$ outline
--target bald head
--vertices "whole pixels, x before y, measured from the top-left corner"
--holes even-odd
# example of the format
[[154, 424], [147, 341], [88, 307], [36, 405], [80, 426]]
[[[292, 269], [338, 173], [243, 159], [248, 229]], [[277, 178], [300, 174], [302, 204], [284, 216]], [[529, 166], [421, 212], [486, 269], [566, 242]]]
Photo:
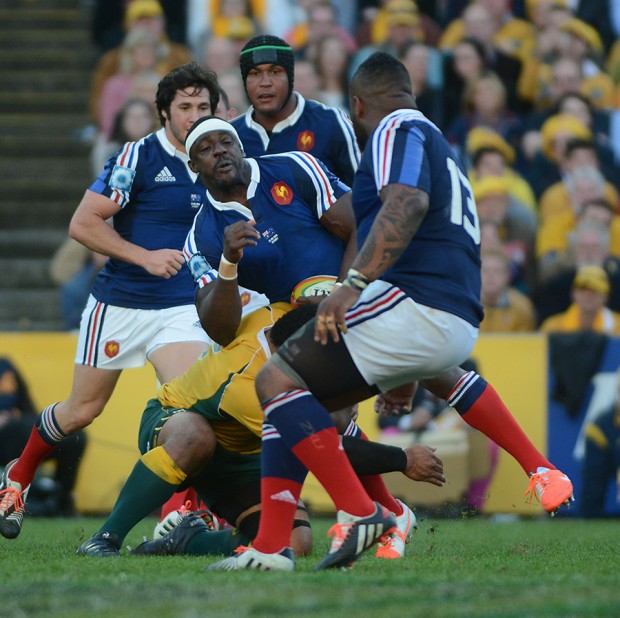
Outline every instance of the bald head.
[[359, 145], [362, 149], [367, 137], [378, 124], [384, 116], [398, 109], [417, 109], [412, 89], [410, 77], [406, 68], [399, 60], [389, 54], [382, 52], [376, 52], [360, 65], [352, 78], [350, 85], [351, 107], [351, 115]]

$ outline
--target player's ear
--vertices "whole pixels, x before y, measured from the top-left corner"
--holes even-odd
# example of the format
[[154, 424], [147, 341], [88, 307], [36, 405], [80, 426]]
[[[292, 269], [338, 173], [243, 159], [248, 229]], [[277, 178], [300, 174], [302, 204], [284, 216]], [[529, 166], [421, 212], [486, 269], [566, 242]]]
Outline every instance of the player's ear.
[[197, 167], [191, 159], [188, 162], [189, 167], [194, 173], [198, 173], [198, 169]]
[[359, 118], [364, 117], [366, 109], [364, 102], [356, 95], [352, 95], [351, 99], [352, 111], [352, 116]]

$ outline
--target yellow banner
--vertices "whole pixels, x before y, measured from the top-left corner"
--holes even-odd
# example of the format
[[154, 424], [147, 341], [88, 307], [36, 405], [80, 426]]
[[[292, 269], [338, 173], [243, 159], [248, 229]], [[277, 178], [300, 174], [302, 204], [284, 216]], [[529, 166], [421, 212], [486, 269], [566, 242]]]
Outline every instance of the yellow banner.
[[[137, 430], [145, 403], [156, 393], [157, 383], [151, 365], [142, 368], [127, 370], [122, 375], [114, 395], [102, 415], [87, 429], [89, 443], [80, 471], [77, 484], [76, 507], [83, 512], [94, 513], [107, 512], [111, 509], [122, 486], [138, 457]], [[535, 445], [544, 452], [546, 441], [547, 357], [545, 336], [531, 335], [482, 335], [473, 354], [481, 375], [491, 382]], [[24, 375], [35, 403], [40, 409], [67, 397], [71, 388], [76, 337], [67, 333], [13, 333], [1, 332], [0, 337], [0, 355], [9, 357]], [[436, 445], [446, 461], [448, 484], [444, 489], [411, 482], [398, 473], [389, 474], [389, 486], [400, 493], [415, 508], [417, 499], [433, 505], [453, 499], [469, 481], [477, 466], [484, 465], [486, 455], [483, 441], [469, 438], [465, 447], [457, 434], [451, 435], [426, 433], [423, 442]], [[528, 480], [518, 464], [506, 453], [502, 451], [483, 512], [492, 513], [538, 514], [542, 511], [538, 506], [526, 504], [524, 493]], [[304, 489], [303, 498], [317, 510], [332, 511], [332, 502], [314, 478], [310, 478]], [[361, 405], [360, 424], [371, 439], [378, 439], [377, 419], [370, 401]]]

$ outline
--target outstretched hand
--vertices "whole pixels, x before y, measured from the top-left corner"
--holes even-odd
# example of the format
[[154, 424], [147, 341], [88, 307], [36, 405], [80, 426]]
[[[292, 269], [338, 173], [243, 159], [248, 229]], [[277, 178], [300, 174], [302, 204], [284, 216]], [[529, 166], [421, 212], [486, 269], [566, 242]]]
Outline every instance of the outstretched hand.
[[412, 480], [426, 482], [440, 487], [444, 485], [446, 480], [443, 471], [443, 461], [435, 454], [436, 448], [420, 444], [415, 444], [411, 446], [403, 449], [407, 457], [407, 464], [403, 474]]
[[383, 393], [379, 394], [375, 400], [374, 406], [375, 412], [384, 417], [393, 416], [410, 413], [412, 409], [413, 398], [417, 389], [417, 382], [402, 385]]

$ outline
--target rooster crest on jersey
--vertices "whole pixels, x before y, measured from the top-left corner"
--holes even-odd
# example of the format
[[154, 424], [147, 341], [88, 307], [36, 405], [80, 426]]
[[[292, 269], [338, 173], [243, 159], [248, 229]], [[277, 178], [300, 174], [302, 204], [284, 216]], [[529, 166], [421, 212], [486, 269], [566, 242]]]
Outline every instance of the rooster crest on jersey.
[[297, 141], [298, 150], [302, 151], [307, 152], [311, 151], [314, 146], [315, 142], [315, 136], [313, 132], [308, 130], [305, 130], [299, 134]]
[[271, 192], [272, 196], [276, 202], [280, 205], [286, 205], [290, 204], [293, 198], [293, 192], [289, 186], [283, 181], [279, 181], [272, 186]]

